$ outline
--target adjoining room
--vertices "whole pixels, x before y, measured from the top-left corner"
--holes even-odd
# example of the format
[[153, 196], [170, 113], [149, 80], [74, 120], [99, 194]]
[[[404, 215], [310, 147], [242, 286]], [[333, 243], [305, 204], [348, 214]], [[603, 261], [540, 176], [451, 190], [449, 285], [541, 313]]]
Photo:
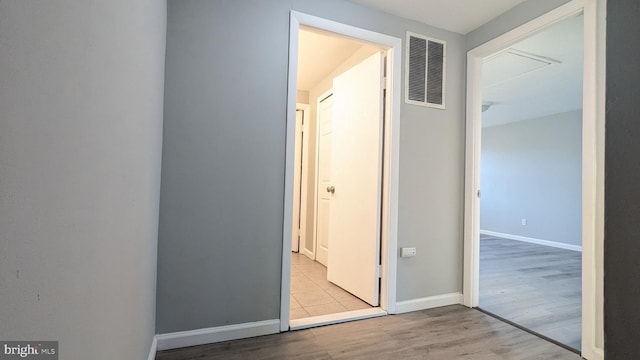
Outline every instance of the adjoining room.
[[480, 240], [480, 285], [479, 304], [481, 309], [558, 343], [577, 351], [581, 349], [582, 193], [582, 121], [583, 16], [575, 16], [559, 22], [524, 40], [485, 59], [483, 67], [483, 97], [481, 165]]

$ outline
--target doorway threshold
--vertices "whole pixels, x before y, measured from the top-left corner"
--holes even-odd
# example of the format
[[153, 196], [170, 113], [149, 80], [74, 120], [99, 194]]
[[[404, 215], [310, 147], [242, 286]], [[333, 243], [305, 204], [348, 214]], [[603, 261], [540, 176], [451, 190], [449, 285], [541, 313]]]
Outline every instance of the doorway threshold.
[[290, 331], [307, 329], [310, 328], [347, 322], [365, 319], [383, 316], [387, 316], [387, 312], [379, 307], [350, 311], [324, 315], [310, 317], [298, 319], [290, 320]]
[[498, 320], [508, 324], [517, 328], [540, 338], [579, 355], [581, 355], [581, 351], [561, 342], [558, 341], [528, 328], [489, 311], [485, 310], [480, 307], [476, 307], [475, 309]]

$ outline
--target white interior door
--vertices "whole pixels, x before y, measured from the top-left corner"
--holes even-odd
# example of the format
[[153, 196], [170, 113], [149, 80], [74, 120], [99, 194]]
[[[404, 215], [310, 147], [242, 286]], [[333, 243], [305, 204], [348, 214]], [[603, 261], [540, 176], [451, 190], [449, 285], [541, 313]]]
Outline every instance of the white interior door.
[[[328, 256], [327, 279], [375, 307], [379, 304], [379, 290], [378, 267], [380, 260], [381, 162], [383, 118], [383, 81], [384, 57], [380, 51], [334, 79], [333, 86], [333, 109], [331, 143], [332, 150], [330, 176], [330, 184], [321, 184], [320, 191], [330, 195], [331, 199], [328, 233], [330, 249]], [[326, 192], [327, 186], [332, 187], [335, 192]]]
[[316, 257], [317, 261], [326, 266], [328, 265], [329, 240], [329, 233], [331, 206], [331, 193], [326, 191], [331, 185], [332, 144], [333, 108], [333, 96], [329, 96], [320, 101], [318, 108], [318, 173], [317, 208], [316, 234], [317, 236]]
[[294, 158], [294, 183], [293, 206], [292, 233], [292, 252], [299, 252], [300, 241], [301, 205], [301, 190], [302, 168], [302, 142], [303, 110], [296, 110], [296, 128], [294, 144], [295, 151]]

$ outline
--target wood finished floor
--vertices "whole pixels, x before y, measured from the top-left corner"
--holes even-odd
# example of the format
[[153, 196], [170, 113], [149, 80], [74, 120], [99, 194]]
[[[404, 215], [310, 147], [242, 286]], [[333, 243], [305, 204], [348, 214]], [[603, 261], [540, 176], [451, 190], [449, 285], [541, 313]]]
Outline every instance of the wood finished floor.
[[578, 350], [581, 346], [581, 253], [579, 252], [482, 235], [480, 243], [480, 286], [479, 303], [481, 308]]
[[476, 360], [511, 359], [515, 360], [554, 359], [579, 360], [579, 356], [569, 351], [482, 313], [459, 305], [364, 320], [304, 330], [246, 339], [158, 352], [155, 360], [226, 359], [232, 360], [257, 359], [319, 359], [379, 360], [392, 359], [427, 359], [440, 360], [463, 359]]
[[321, 264], [308, 258], [307, 256], [297, 253], [292, 253], [291, 280], [290, 311], [290, 319], [296, 319], [363, 309], [371, 308], [371, 306], [343, 289], [331, 283], [327, 279], [327, 268]]

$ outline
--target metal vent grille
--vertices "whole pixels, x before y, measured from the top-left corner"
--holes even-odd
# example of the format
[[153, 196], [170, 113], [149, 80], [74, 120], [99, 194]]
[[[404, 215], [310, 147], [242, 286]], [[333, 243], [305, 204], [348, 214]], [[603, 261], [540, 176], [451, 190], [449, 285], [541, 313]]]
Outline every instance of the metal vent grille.
[[410, 45], [409, 46], [409, 63], [408, 70], [409, 74], [408, 79], [408, 99], [415, 101], [424, 102], [426, 101], [425, 95], [426, 77], [426, 62], [427, 40], [411, 36], [409, 38]]
[[411, 33], [407, 33], [407, 52], [406, 85], [406, 93], [405, 102], [411, 104], [445, 109], [445, 104], [444, 98], [445, 84], [446, 52], [446, 42], [434, 39], [421, 35]]
[[428, 60], [427, 83], [427, 103], [442, 105], [443, 103], [443, 92], [444, 48], [444, 44], [432, 41], [428, 41]]

